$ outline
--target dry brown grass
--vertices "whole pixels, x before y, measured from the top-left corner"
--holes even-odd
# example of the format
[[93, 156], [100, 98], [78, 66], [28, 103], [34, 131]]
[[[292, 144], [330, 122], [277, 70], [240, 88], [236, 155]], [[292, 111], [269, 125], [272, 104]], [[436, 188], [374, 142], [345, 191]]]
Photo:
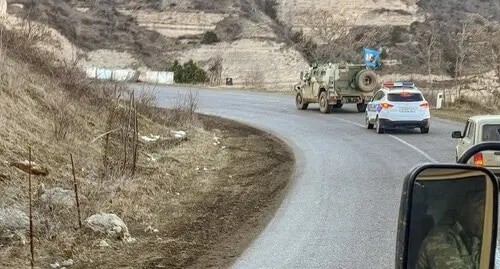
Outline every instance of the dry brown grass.
[[460, 122], [464, 122], [469, 118], [473, 116], [489, 114], [496, 114], [500, 113], [500, 107], [496, 106], [491, 106], [468, 100], [460, 100], [452, 104], [450, 104], [439, 110], [432, 110], [430, 115], [440, 118], [447, 119]]

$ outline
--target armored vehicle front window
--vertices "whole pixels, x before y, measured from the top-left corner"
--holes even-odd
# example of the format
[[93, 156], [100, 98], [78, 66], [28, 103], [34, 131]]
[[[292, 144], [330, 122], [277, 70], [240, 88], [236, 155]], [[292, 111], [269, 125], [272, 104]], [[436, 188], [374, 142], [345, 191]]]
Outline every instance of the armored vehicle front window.
[[482, 141], [486, 142], [487, 141], [500, 141], [500, 124], [488, 124], [483, 126], [482, 139]]

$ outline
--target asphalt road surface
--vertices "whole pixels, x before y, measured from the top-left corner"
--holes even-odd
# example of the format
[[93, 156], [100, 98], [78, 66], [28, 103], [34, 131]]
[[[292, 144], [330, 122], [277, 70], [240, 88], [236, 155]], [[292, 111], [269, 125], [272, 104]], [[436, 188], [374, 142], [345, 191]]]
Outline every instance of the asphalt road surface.
[[[284, 140], [294, 151], [297, 163], [296, 173], [288, 193], [280, 208], [262, 233], [234, 264], [234, 268], [394, 268], [395, 248], [399, 202], [404, 176], [414, 166], [421, 163], [438, 162], [455, 162], [455, 143], [451, 137], [452, 131], [461, 129], [463, 125], [444, 120], [432, 119], [430, 133], [423, 135], [418, 130], [393, 132], [381, 135], [364, 127], [364, 113], [357, 113], [355, 105], [345, 105], [343, 109], [330, 114], [320, 114], [318, 107], [313, 105], [306, 111], [295, 110], [294, 97], [280, 94], [249, 92], [233, 90], [199, 90], [199, 112], [236, 120], [267, 131]], [[172, 106], [178, 94], [185, 94], [186, 90], [173, 87], [159, 87], [158, 92], [160, 106]]]

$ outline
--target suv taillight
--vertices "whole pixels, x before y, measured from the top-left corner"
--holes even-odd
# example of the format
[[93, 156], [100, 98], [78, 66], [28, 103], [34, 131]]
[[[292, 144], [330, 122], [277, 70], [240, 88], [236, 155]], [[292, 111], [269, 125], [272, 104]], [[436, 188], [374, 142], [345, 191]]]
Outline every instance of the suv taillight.
[[474, 155], [474, 164], [477, 166], [484, 166], [484, 158], [482, 153], [478, 153]]
[[393, 105], [389, 103], [384, 103], [386, 102], [382, 103], [381, 104], [382, 109], [388, 109], [393, 107]]

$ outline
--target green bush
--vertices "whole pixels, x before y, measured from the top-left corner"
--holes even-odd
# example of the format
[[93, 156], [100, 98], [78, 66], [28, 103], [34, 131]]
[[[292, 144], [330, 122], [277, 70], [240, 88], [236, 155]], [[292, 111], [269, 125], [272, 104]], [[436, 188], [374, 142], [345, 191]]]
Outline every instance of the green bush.
[[202, 38], [201, 43], [204, 44], [212, 44], [216, 43], [220, 41], [217, 35], [214, 31], [209, 31], [205, 32]]
[[177, 83], [202, 83], [206, 82], [208, 77], [206, 71], [201, 68], [192, 60], [187, 62], [182, 65], [176, 60], [173, 64], [170, 70], [174, 72], [174, 81]]

